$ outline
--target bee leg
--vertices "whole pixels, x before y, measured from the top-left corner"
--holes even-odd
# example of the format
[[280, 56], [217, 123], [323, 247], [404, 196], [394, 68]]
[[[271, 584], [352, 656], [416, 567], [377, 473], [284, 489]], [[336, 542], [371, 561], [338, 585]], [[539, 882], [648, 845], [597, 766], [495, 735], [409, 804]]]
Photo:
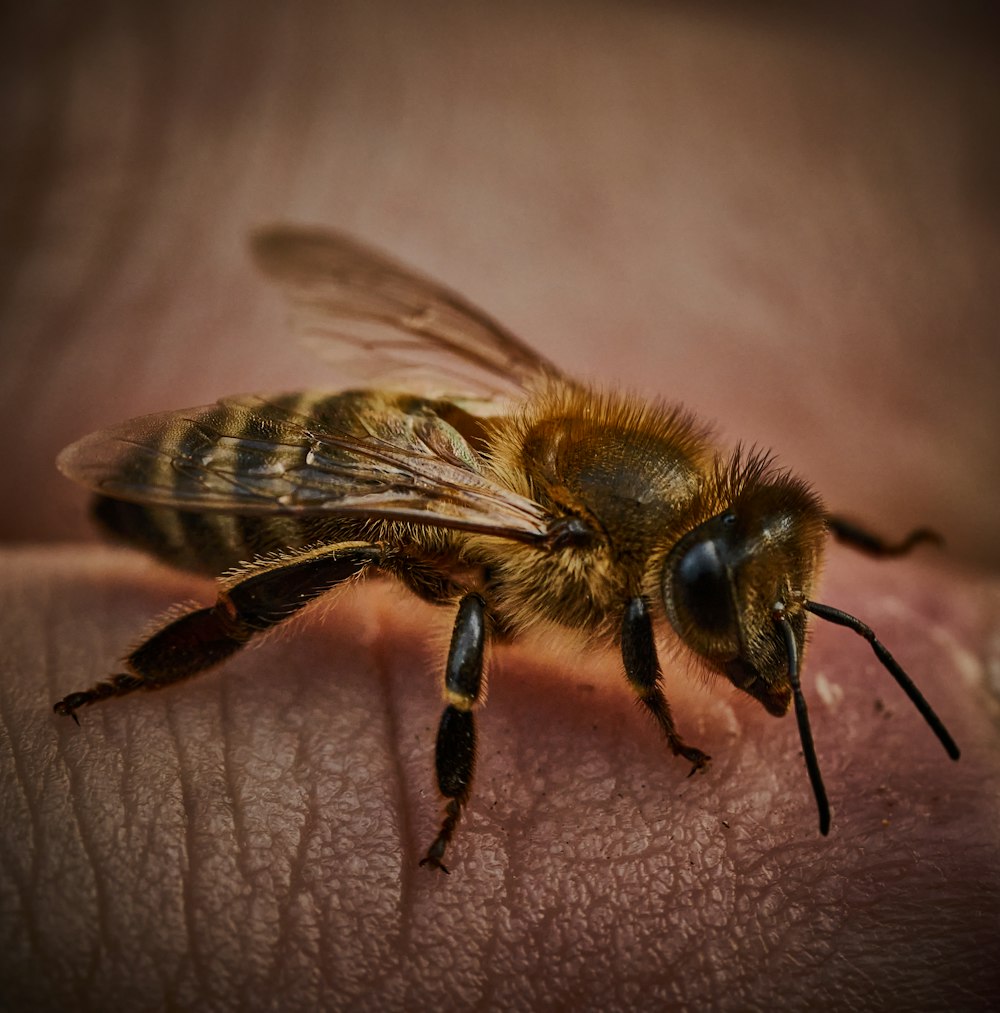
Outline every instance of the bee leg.
[[70, 694], [54, 705], [54, 711], [79, 722], [75, 712], [81, 707], [112, 697], [124, 695], [138, 689], [155, 689], [186, 679], [221, 663], [260, 633], [285, 620], [338, 583], [381, 561], [381, 549], [368, 543], [344, 543], [255, 564], [246, 576], [220, 589], [215, 605], [181, 614], [143, 642], [125, 658], [126, 673], [117, 674], [87, 690]]
[[673, 753], [693, 763], [691, 773], [704, 767], [710, 759], [707, 754], [684, 743], [676, 729], [669, 705], [662, 691], [661, 672], [656, 652], [651, 621], [646, 600], [636, 596], [627, 603], [622, 623], [621, 642], [623, 660], [627, 678], [643, 704], [657, 721]]
[[922, 528], [911, 531], [902, 539], [896, 542], [888, 542], [880, 536], [846, 519], [833, 515], [828, 515], [826, 519], [828, 529], [838, 541], [866, 554], [879, 558], [899, 557], [909, 553], [913, 548], [922, 543], [943, 544], [942, 536], [930, 528]]
[[445, 692], [447, 703], [439, 724], [435, 754], [436, 775], [440, 792], [447, 801], [441, 829], [419, 864], [449, 872], [442, 860], [470, 794], [475, 758], [476, 738], [473, 708], [480, 696], [486, 631], [484, 600], [475, 593], [464, 596], [459, 606], [446, 665]]

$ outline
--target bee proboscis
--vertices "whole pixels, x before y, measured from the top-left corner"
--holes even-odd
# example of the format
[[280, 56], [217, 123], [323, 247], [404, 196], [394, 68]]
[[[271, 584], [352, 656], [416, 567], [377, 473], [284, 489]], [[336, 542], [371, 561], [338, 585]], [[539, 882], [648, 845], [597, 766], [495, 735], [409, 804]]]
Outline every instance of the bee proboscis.
[[861, 634], [955, 760], [960, 751], [936, 714], [874, 632], [857, 618], [811, 598], [828, 535], [876, 556], [896, 555], [936, 536], [923, 529], [894, 545], [828, 512], [814, 491], [759, 452], [720, 451], [693, 417], [681, 409], [578, 383], [463, 298], [344, 235], [278, 226], [253, 237], [256, 261], [286, 292], [305, 332], [331, 350], [360, 360], [368, 374], [405, 380], [408, 388], [390, 386], [224, 399], [211, 406], [147, 416], [86, 437], [61, 453], [59, 468], [95, 492], [95, 515], [108, 531], [174, 565], [220, 576], [216, 603], [177, 614], [124, 658], [125, 671], [54, 704], [59, 715], [132, 690], [164, 687], [211, 668], [343, 582], [376, 573], [395, 577], [419, 596], [457, 612], [444, 677], [445, 704], [436, 739], [436, 774], [445, 807], [439, 832], [420, 863], [445, 870], [444, 855], [470, 795], [476, 747], [476, 720], [486, 647], [546, 622], [581, 631], [619, 647], [627, 681], [660, 728], [671, 751], [699, 770], [710, 758], [682, 738], [664, 693], [654, 629], [670, 633], [705, 669], [723, 676], [778, 717], [793, 706], [823, 835], [831, 820], [799, 676], [810, 614]]

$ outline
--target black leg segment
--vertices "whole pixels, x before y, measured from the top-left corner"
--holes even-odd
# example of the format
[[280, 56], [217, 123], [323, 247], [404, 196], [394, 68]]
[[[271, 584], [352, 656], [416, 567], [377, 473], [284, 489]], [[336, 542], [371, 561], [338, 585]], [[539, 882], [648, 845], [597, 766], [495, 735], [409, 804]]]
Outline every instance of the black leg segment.
[[693, 764], [691, 773], [707, 765], [710, 757], [702, 751], [685, 744], [677, 732], [669, 706], [662, 690], [661, 672], [656, 653], [652, 624], [646, 601], [641, 597], [635, 597], [626, 604], [621, 631], [621, 647], [626, 676], [641, 701], [657, 721], [673, 753], [683, 757]]
[[829, 514], [826, 519], [828, 528], [838, 541], [866, 554], [878, 558], [890, 558], [906, 555], [919, 544], [926, 543], [941, 545], [943, 538], [936, 532], [928, 528], [916, 529], [897, 542], [891, 542], [847, 519]]
[[461, 601], [456, 619], [446, 666], [445, 685], [446, 706], [439, 725], [435, 754], [436, 774], [440, 792], [448, 800], [440, 831], [420, 863], [449, 872], [443, 863], [445, 851], [456, 829], [463, 807], [469, 799], [475, 761], [476, 741], [475, 719], [472, 709], [480, 697], [486, 636], [485, 604], [479, 594], [468, 594]]

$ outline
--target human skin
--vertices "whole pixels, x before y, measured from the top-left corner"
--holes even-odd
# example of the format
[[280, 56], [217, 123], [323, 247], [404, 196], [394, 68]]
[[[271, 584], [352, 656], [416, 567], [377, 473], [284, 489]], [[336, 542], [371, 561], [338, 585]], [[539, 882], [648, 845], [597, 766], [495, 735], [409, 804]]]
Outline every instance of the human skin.
[[[733, 12], [703, 23], [681, 11], [592, 6], [447, 11], [413, 5], [270, 8], [236, 16], [225, 4], [162, 14], [105, 9], [77, 22], [26, 14], [6, 33], [7, 217], [1, 410], [21, 495], [3, 497], [0, 876], [0, 994], [8, 1008], [453, 1008], [802, 1008], [990, 1008], [1000, 996], [993, 952], [1000, 908], [997, 678], [1000, 607], [997, 579], [996, 222], [989, 192], [993, 80], [971, 25], [930, 26], [927, 36], [878, 24], [745, 23]], [[206, 402], [226, 393], [338, 384], [283, 335], [277, 299], [256, 282], [243, 250], [249, 229], [275, 219], [336, 225], [390, 249], [473, 297], [572, 372], [686, 402], [718, 423], [723, 438], [761, 441], [816, 484], [830, 502], [893, 534], [926, 522], [946, 531], [948, 548], [877, 564], [835, 546], [817, 596], [870, 622], [922, 688], [964, 750], [954, 765], [858, 637], [820, 625], [806, 659], [804, 681], [834, 817], [830, 837], [820, 838], [792, 717], [777, 721], [718, 681], [707, 685], [664, 650], [667, 691], [684, 737], [714, 756], [709, 770], [690, 779], [634, 705], [615, 658], [541, 641], [495, 657], [473, 797], [443, 876], [416, 866], [440, 818], [431, 758], [448, 615], [383, 586], [348, 591], [323, 613], [189, 684], [82, 711], [80, 728], [51, 714], [51, 702], [106, 675], [152, 617], [181, 599], [210, 600], [212, 586], [91, 540], [83, 495], [53, 472], [54, 453], [82, 432], [143, 412]]]

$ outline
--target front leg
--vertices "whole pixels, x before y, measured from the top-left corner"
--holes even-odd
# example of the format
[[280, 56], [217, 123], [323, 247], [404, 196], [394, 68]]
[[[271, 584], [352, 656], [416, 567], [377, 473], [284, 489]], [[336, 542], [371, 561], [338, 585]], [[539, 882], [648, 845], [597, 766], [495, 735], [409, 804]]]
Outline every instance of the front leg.
[[436, 744], [435, 761], [439, 790], [447, 801], [440, 831], [420, 863], [448, 873], [442, 859], [459, 821], [462, 809], [470, 795], [475, 758], [476, 738], [473, 708], [480, 697], [486, 632], [484, 600], [477, 594], [473, 593], [465, 596], [460, 603], [453, 632], [446, 668], [445, 689], [446, 706], [440, 721]]
[[941, 535], [929, 528], [922, 528], [911, 531], [903, 538], [896, 542], [891, 542], [856, 523], [838, 515], [828, 515], [826, 519], [828, 530], [838, 541], [856, 550], [876, 558], [892, 558], [906, 555], [915, 547], [924, 543], [941, 545], [943, 541]]
[[691, 773], [704, 767], [711, 758], [703, 752], [685, 744], [677, 732], [669, 706], [662, 690], [661, 672], [656, 653], [651, 620], [646, 602], [642, 597], [636, 597], [627, 602], [622, 624], [621, 643], [623, 660], [627, 678], [643, 704], [657, 721], [673, 753], [683, 757], [693, 764]]

